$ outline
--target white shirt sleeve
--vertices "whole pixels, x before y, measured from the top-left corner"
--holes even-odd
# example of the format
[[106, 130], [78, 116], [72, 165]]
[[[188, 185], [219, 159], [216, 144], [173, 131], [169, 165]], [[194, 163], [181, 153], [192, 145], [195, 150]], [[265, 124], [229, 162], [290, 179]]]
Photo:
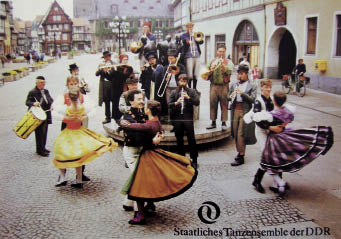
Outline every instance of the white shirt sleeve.
[[52, 108], [53, 106], [52, 114], [53, 118], [55, 118], [57, 120], [63, 120], [66, 114], [66, 105], [64, 103], [64, 95], [59, 95], [55, 101], [53, 103]]
[[84, 99], [84, 103], [83, 103], [85, 111], [85, 113], [86, 113], [88, 117], [95, 115], [95, 114], [97, 110], [97, 108], [94, 102], [94, 101], [90, 100], [92, 99], [86, 95], [83, 95]]

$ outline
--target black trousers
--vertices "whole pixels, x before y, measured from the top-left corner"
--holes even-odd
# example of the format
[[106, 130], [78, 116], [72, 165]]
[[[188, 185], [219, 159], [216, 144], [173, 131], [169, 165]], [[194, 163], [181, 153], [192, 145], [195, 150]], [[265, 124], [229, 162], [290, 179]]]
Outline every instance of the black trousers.
[[197, 160], [198, 154], [195, 137], [193, 121], [191, 120], [174, 120], [173, 122], [175, 135], [177, 140], [177, 153], [181, 155], [185, 156], [184, 137], [184, 133], [186, 132], [188, 143], [190, 150], [190, 157], [196, 164]]
[[111, 113], [110, 102], [112, 101], [108, 100], [106, 100], [104, 101], [105, 109], [105, 115], [106, 119], [109, 119], [110, 121], [111, 117]]
[[35, 132], [36, 148], [36, 152], [39, 153], [43, 153], [45, 149], [47, 136], [48, 130], [48, 125], [47, 121], [44, 121], [40, 126], [36, 128]]
[[120, 92], [115, 92], [113, 93], [112, 110], [112, 118], [116, 120], [120, 119], [122, 115], [122, 114], [119, 110], [119, 103], [120, 97], [122, 93], [122, 91]]

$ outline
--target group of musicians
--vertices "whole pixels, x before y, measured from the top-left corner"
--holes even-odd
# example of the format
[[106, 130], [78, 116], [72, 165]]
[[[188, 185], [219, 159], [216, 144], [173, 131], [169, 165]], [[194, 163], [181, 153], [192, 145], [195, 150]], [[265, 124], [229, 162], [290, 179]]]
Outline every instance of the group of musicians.
[[[174, 42], [169, 35], [165, 40], [157, 44], [156, 39], [151, 32], [151, 25], [148, 21], [143, 24], [143, 34], [138, 40], [130, 45], [131, 52], [138, 54], [140, 62], [141, 72], [140, 76], [138, 80], [145, 95], [146, 99], [159, 101], [162, 107], [161, 118], [161, 122], [175, 126], [171, 130], [177, 137], [179, 153], [184, 155], [184, 148], [179, 144], [183, 144], [184, 131], [187, 131], [187, 136], [190, 147], [196, 152], [191, 152], [192, 161], [196, 163], [197, 154], [193, 122], [193, 106], [199, 105], [200, 93], [196, 90], [200, 72], [200, 57], [201, 53], [200, 46], [203, 42], [203, 34], [200, 32], [193, 32], [194, 23], [190, 22], [186, 23], [186, 32], [176, 37]], [[120, 63], [115, 65], [111, 60], [111, 54], [106, 50], [103, 54], [104, 61], [99, 66], [96, 76], [100, 76], [99, 97], [99, 105], [105, 104], [105, 119], [102, 123], [107, 123], [114, 119], [118, 124], [122, 114], [119, 110], [119, 100], [123, 92], [127, 90], [126, 81], [134, 78], [134, 70], [128, 63], [128, 56], [124, 54], [119, 55]], [[220, 104], [221, 112], [222, 130], [226, 130], [228, 103], [227, 99], [229, 82], [233, 67], [232, 61], [228, 60], [225, 55], [226, 49], [224, 45], [218, 46], [217, 55], [209, 64], [208, 69], [211, 75], [207, 78], [211, 81], [210, 94], [210, 118], [213, 123], [206, 128], [211, 129], [216, 128], [216, 122], [218, 107]], [[174, 104], [179, 98], [174, 99], [175, 95], [181, 98], [181, 106], [182, 110], [174, 110]], [[176, 122], [186, 118], [187, 123], [181, 127]], [[183, 79], [187, 84], [179, 87], [179, 78]], [[110, 102], [112, 102], [112, 113], [110, 113]], [[182, 91], [184, 94], [178, 93]], [[173, 93], [173, 91], [180, 94]], [[174, 114], [181, 114], [177, 116]]]

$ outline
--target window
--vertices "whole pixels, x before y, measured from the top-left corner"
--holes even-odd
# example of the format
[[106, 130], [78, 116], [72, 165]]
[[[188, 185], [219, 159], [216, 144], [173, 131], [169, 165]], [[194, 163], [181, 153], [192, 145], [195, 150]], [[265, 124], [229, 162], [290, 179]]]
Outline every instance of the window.
[[219, 7], [220, 5], [221, 0], [215, 0], [215, 7]]
[[47, 25], [47, 29], [50, 30], [51, 30], [51, 25]]
[[306, 53], [309, 54], [315, 54], [316, 49], [316, 45], [317, 27], [317, 17], [310, 17], [312, 18], [307, 18], [307, 48]]
[[335, 56], [341, 56], [341, 15], [337, 15], [336, 18], [337, 23], [336, 32], [336, 49]]
[[213, 0], [208, 0], [208, 6], [210, 10], [213, 6]]
[[58, 7], [56, 7], [55, 6], [54, 11], [58, 11]]
[[64, 41], [68, 40], [68, 34], [67, 33], [63, 33], [62, 36], [62, 40], [66, 40]]
[[56, 40], [60, 40], [60, 33], [55, 33], [55, 38]]
[[221, 34], [223, 35], [216, 35], [215, 38], [215, 51], [217, 51], [218, 46], [227, 44], [225, 43], [226, 39], [225, 38], [225, 34]]
[[68, 24], [64, 24], [64, 29], [67, 30], [69, 29], [69, 25]]
[[117, 15], [118, 13], [118, 5], [117, 4], [113, 4], [112, 6], [111, 4], [111, 12], [113, 15]]
[[201, 4], [203, 11], [206, 11], [207, 7], [207, 0], [202, 0], [202, 4]]

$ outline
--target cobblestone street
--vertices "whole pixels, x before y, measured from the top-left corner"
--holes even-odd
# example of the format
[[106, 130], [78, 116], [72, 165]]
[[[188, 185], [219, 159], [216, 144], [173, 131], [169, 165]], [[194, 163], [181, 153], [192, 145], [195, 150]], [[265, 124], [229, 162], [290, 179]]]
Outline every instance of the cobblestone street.
[[[86, 175], [92, 179], [81, 189], [70, 188], [69, 184], [76, 179], [74, 170], [67, 170], [68, 186], [59, 188], [55, 187], [59, 171], [52, 165], [53, 153], [48, 157], [41, 157], [36, 154], [34, 133], [25, 141], [14, 134], [12, 128], [26, 112], [25, 102], [27, 94], [35, 85], [35, 78], [42, 74], [47, 80], [46, 88], [54, 99], [64, 92], [69, 65], [75, 61], [80, 68], [80, 73], [90, 85], [90, 97], [97, 102], [98, 88], [98, 78], [94, 75], [102, 54], [84, 54], [69, 60], [65, 57], [17, 81], [5, 83], [0, 89], [0, 151], [0, 238], [8, 239], [21, 238], [181, 238], [341, 238], [341, 215], [340, 211], [341, 199], [341, 170], [339, 156], [341, 152], [340, 145], [341, 133], [341, 97], [308, 89], [307, 95], [303, 98], [293, 95], [288, 96], [288, 101], [297, 106], [293, 128], [315, 125], [329, 125], [333, 126], [335, 141], [333, 147], [326, 156], [322, 156], [301, 171], [291, 174], [284, 174], [285, 179], [290, 183], [291, 189], [283, 199], [279, 197], [268, 189], [271, 184], [271, 177], [265, 175], [263, 183], [266, 193], [262, 194], [256, 192], [251, 184], [259, 163], [261, 152], [257, 145], [247, 146], [246, 157], [246, 164], [239, 167], [230, 167], [236, 153], [234, 141], [230, 139], [201, 146], [198, 161], [200, 166], [198, 177], [192, 188], [183, 194], [170, 200], [156, 203], [156, 216], [147, 218], [146, 226], [132, 226], [127, 223], [133, 217], [133, 213], [124, 211], [122, 207], [123, 197], [119, 192], [130, 172], [124, 165], [121, 146], [111, 153], [106, 153], [86, 166]], [[198, 209], [207, 201], [213, 202], [220, 207], [220, 215], [213, 224], [204, 224], [198, 216]], [[201, 93], [201, 120], [209, 121], [208, 82], [200, 80], [198, 88]], [[266, 235], [268, 236], [227, 234], [225, 228], [244, 232], [262, 230], [274, 231], [282, 229], [290, 233], [286, 236]], [[98, 108], [96, 115], [89, 119], [89, 128], [104, 135], [103, 123], [104, 108]], [[60, 121], [53, 119], [53, 124], [49, 126], [47, 148], [53, 151], [53, 143], [60, 131]], [[318, 235], [311, 230], [316, 227], [329, 227], [331, 235]], [[208, 235], [201, 231], [208, 229], [222, 233]], [[280, 85], [276, 80], [274, 90], [279, 89]], [[214, 218], [216, 211], [210, 216]]]

